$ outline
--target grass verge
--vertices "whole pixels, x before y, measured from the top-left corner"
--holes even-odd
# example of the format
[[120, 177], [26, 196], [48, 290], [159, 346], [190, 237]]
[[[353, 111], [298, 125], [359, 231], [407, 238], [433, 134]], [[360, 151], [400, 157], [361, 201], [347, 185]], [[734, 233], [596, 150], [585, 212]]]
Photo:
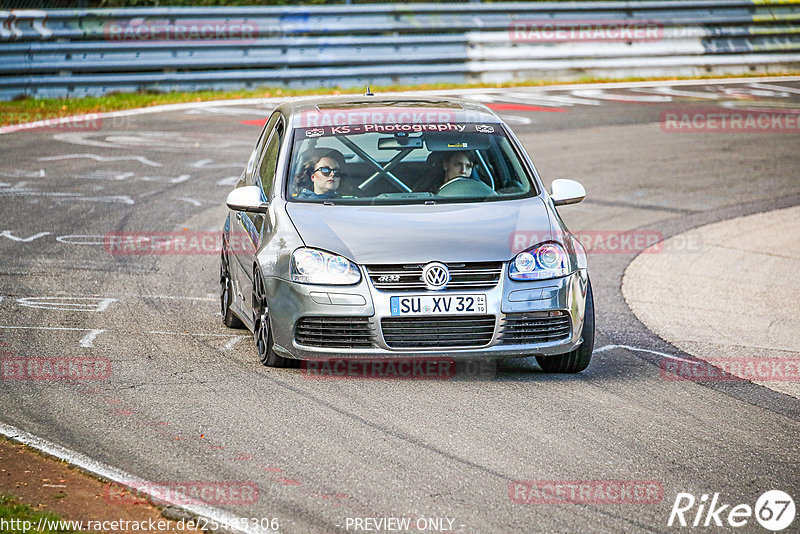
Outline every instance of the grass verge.
[[[173, 92], [166, 93], [150, 92], [124, 93], [112, 93], [99, 97], [89, 97], [69, 99], [19, 99], [0, 103], [0, 126], [5, 126], [61, 117], [90, 113], [97, 113], [178, 103], [236, 99], [318, 95], [359, 94], [364, 92], [364, 87], [340, 88], [293, 89], [272, 87], [266, 87], [257, 89], [229, 91]], [[571, 83], [624, 82], [639, 81], [735, 78], [758, 77], [763, 76], [759, 75], [712, 75], [701, 77], [627, 78], [623, 79], [593, 78], [585, 78], [570, 82], [551, 80], [534, 80], [497, 84], [437, 84], [372, 86], [373, 92], [441, 90], [473, 88], [502, 88], [544, 86]], [[800, 72], [784, 72], [772, 76], [800, 75]]]
[[[63, 520], [59, 515], [49, 512], [39, 511], [30, 506], [18, 503], [15, 497], [5, 494], [0, 494], [0, 533], [9, 533], [19, 534], [35, 532], [45, 534], [76, 534], [82, 531], [67, 529], [47, 527], [66, 526], [69, 522], [59, 523]], [[42, 527], [39, 531], [40, 521]]]

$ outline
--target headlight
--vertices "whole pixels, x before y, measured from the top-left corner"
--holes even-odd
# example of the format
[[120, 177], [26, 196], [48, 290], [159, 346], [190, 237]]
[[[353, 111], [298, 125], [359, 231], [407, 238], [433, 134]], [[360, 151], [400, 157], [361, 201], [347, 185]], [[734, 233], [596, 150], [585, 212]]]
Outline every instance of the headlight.
[[537, 280], [555, 278], [568, 275], [570, 272], [568, 256], [561, 245], [552, 242], [539, 245], [531, 250], [519, 253], [509, 265], [509, 277], [514, 280]]
[[296, 282], [310, 284], [343, 285], [357, 284], [361, 279], [361, 275], [357, 266], [349, 260], [341, 256], [309, 248], [302, 248], [295, 251], [292, 256], [291, 267], [291, 281]]

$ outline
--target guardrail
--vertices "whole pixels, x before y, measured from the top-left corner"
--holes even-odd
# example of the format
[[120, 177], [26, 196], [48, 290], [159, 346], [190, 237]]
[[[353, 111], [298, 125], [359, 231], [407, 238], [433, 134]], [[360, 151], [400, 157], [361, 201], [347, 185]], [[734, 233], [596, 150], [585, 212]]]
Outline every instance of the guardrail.
[[302, 87], [439, 83], [499, 82], [532, 79], [573, 80], [584, 76], [607, 77], [690, 75], [713, 73], [766, 73], [800, 69], [800, 0], [643, 1], [616, 2], [369, 5], [284, 7], [188, 8], [154, 8], [0, 11], [0, 100], [25, 95], [42, 97], [98, 95], [113, 91], [226, 89], [270, 85]]

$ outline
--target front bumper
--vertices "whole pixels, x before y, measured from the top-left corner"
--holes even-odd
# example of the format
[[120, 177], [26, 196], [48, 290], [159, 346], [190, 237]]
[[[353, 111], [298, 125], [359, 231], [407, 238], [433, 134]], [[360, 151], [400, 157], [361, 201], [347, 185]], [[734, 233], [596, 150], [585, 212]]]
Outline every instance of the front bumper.
[[[426, 292], [394, 292], [377, 290], [363, 271], [361, 283], [353, 286], [328, 286], [299, 284], [277, 278], [266, 278], [268, 302], [275, 352], [283, 357], [307, 360], [342, 358], [360, 359], [437, 357], [468, 360], [481, 359], [501, 359], [539, 355], [556, 355], [566, 353], [578, 347], [581, 341], [588, 277], [585, 268], [558, 279], [519, 282], [508, 279], [505, 264], [498, 284], [493, 289], [464, 291], [460, 290], [432, 292], [438, 295], [456, 294], [463, 295], [479, 294], [486, 295], [487, 314], [495, 317], [491, 340], [481, 346], [392, 348], [386, 341], [382, 327], [382, 319], [391, 318], [390, 297], [418, 295]], [[299, 320], [307, 317], [362, 318], [370, 324], [372, 334], [369, 346], [353, 348], [323, 347], [297, 343], [295, 331]], [[570, 333], [555, 341], [539, 342], [521, 342], [519, 336], [510, 341], [504, 326], [512, 318], [534, 316], [546, 316], [549, 312], [569, 317]], [[460, 316], [449, 316], [456, 322]]]

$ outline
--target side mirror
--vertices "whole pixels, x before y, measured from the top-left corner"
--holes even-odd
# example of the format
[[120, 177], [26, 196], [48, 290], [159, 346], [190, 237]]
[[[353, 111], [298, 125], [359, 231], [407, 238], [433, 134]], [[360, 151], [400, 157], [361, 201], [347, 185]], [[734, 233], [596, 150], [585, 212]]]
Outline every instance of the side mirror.
[[556, 179], [551, 184], [551, 192], [550, 196], [555, 206], [572, 204], [581, 202], [586, 197], [586, 192], [584, 188], [579, 182], [566, 179]]
[[263, 214], [267, 212], [269, 204], [263, 201], [260, 188], [256, 186], [244, 186], [233, 190], [228, 196], [226, 202], [229, 209], [236, 211], [241, 211], [253, 213], [259, 213]]

